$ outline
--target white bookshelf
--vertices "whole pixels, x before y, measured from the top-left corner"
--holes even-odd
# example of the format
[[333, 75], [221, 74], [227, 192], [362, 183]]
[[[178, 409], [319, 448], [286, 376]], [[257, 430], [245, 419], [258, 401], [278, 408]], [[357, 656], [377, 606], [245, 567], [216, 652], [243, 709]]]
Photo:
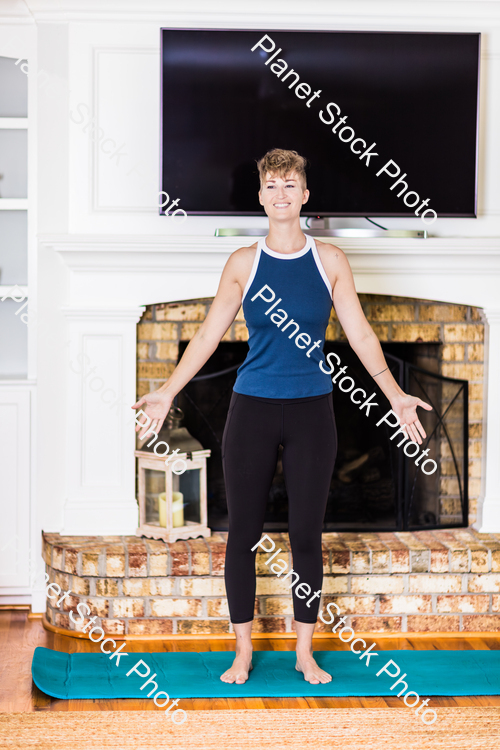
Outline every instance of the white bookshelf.
[[[0, 47], [0, 282], [0, 340], [2, 344], [2, 356], [0, 360], [0, 380], [4, 383], [13, 379], [23, 383], [28, 377], [28, 329], [20, 317], [26, 310], [18, 311], [21, 306], [29, 297], [28, 258], [28, 234], [29, 212], [27, 155], [29, 122], [28, 111], [28, 78], [15, 63], [15, 58], [3, 55]], [[24, 294], [24, 300], [17, 302], [8, 297], [2, 300], [15, 286], [17, 298]]]
[[14, 129], [27, 130], [28, 126], [28, 117], [0, 117], [0, 129]]
[[8, 211], [15, 210], [28, 210], [28, 198], [13, 199], [5, 198], [0, 198], [0, 210]]
[[[36, 79], [29, 78], [15, 62], [27, 56], [36, 64], [29, 31], [21, 28], [11, 37], [0, 36], [0, 423], [5, 427], [0, 438], [0, 497], [2, 501], [3, 522], [0, 527], [0, 604], [31, 603], [33, 592], [29, 571], [29, 560], [40, 547], [40, 532], [34, 509], [35, 484], [34, 480], [36, 405], [36, 384], [34, 370], [36, 343], [35, 327], [26, 325], [21, 317], [28, 311], [27, 300], [37, 298], [33, 285], [36, 279], [36, 232], [35, 228], [36, 140], [33, 125], [36, 121], [30, 113], [36, 111]], [[14, 287], [17, 301], [8, 297], [1, 301]]]

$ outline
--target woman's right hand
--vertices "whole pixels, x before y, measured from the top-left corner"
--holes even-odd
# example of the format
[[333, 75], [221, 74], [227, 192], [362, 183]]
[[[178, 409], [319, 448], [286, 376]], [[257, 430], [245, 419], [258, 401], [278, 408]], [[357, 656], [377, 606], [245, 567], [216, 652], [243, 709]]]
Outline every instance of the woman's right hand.
[[141, 416], [141, 421], [135, 428], [136, 432], [140, 431], [139, 439], [143, 439], [145, 435], [149, 432], [159, 433], [166, 417], [171, 407], [173, 396], [159, 390], [156, 390], [145, 395], [130, 408], [139, 409], [145, 405], [143, 412], [152, 421], [148, 421]]

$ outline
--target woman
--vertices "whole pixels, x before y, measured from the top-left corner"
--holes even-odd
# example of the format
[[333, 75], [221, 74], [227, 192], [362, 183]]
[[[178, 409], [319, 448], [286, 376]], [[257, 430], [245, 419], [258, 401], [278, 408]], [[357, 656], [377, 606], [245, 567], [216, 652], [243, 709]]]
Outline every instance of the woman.
[[[390, 374], [380, 345], [361, 309], [347, 258], [339, 248], [305, 236], [300, 227], [300, 210], [309, 198], [305, 173], [305, 159], [292, 150], [272, 149], [258, 163], [260, 182], [259, 199], [269, 219], [269, 235], [253, 245], [236, 250], [226, 263], [217, 293], [209, 312], [168, 381], [156, 391], [142, 397], [132, 408], [141, 408], [152, 421], [148, 428], [158, 434], [176, 394], [193, 378], [215, 350], [242, 305], [249, 332], [249, 353], [238, 371], [223, 437], [222, 452], [229, 518], [229, 529], [225, 565], [225, 581], [230, 614], [236, 637], [236, 654], [232, 666], [220, 678], [227, 683], [244, 684], [252, 667], [252, 627], [256, 583], [255, 566], [256, 546], [262, 534], [266, 504], [276, 465], [279, 444], [283, 446], [282, 460], [289, 504], [289, 530], [294, 569], [301, 583], [306, 583], [314, 594], [307, 601], [293, 590], [294, 619], [297, 636], [296, 667], [310, 684], [327, 683], [332, 677], [318, 666], [313, 657], [312, 638], [317, 618], [323, 573], [321, 532], [337, 448], [337, 437], [331, 396], [332, 380], [325, 372], [321, 350], [333, 303], [350, 344], [365, 367], [374, 377], [413, 441], [420, 444], [426, 436], [415, 407], [432, 408], [418, 398], [405, 394]], [[137, 425], [141, 438], [147, 430], [146, 426]]]

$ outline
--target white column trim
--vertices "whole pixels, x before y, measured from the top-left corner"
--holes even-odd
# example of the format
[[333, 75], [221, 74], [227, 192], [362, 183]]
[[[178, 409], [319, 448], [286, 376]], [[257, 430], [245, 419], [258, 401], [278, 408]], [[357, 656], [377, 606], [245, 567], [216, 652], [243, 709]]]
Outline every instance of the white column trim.
[[61, 310], [66, 318], [69, 336], [66, 357], [68, 377], [68, 396], [66, 406], [66, 489], [61, 534], [66, 535], [134, 535], [138, 524], [138, 508], [135, 495], [135, 464], [133, 453], [135, 448], [134, 413], [131, 408], [136, 399], [136, 326], [145, 308], [141, 306], [119, 307], [66, 307]]
[[484, 390], [482, 472], [482, 491], [478, 501], [477, 522], [472, 526], [482, 533], [500, 533], [500, 308], [484, 308], [480, 314], [485, 325]]
[[91, 307], [87, 308], [73, 307], [62, 307], [61, 310], [67, 320], [92, 320], [92, 319], [128, 322], [137, 324], [146, 308], [143, 306], [135, 306], [126, 307]]

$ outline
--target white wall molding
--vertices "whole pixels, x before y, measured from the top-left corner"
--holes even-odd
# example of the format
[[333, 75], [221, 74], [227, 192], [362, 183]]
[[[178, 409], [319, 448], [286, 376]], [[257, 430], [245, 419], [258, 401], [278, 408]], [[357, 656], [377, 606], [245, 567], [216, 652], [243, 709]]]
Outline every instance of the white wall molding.
[[[242, 246], [250, 245], [257, 241], [257, 236], [214, 237], [203, 234], [193, 235], [152, 235], [143, 236], [104, 234], [95, 234], [83, 235], [74, 234], [70, 235], [40, 235], [39, 240], [42, 245], [56, 250], [61, 254], [67, 256], [67, 261], [71, 266], [70, 253], [91, 254], [131, 252], [143, 253], [147, 251], [164, 253], [187, 252], [200, 252], [206, 255], [217, 253], [230, 253]], [[331, 242], [350, 254], [361, 253], [382, 256], [405, 257], [436, 257], [447, 263], [446, 272], [453, 272], [453, 267], [449, 267], [449, 257], [463, 258], [468, 268], [472, 269], [485, 258], [491, 258], [493, 266], [500, 261], [500, 237], [485, 238], [453, 237], [431, 237], [425, 240], [410, 238], [330, 238], [320, 237], [320, 241]], [[401, 257], [401, 263], [406, 266], [406, 260]], [[221, 217], [220, 224], [224, 224], [225, 217]]]
[[136, 325], [145, 308], [110, 308], [105, 309], [93, 308], [64, 308], [69, 338], [66, 367], [67, 376], [66, 429], [66, 494], [62, 534], [134, 534], [137, 527], [137, 503], [135, 497], [135, 463], [133, 457], [135, 446], [134, 413], [131, 407], [136, 399]]
[[[152, 78], [149, 69], [153, 66], [159, 80], [158, 70], [160, 57], [158, 45], [149, 47], [119, 45], [115, 47], [94, 47], [92, 51], [93, 62], [92, 77], [92, 115], [98, 129], [102, 117], [111, 117], [117, 122], [110, 127], [102, 127], [103, 135], [102, 139], [94, 138], [91, 149], [91, 160], [89, 185], [91, 193], [89, 203], [92, 212], [142, 213], [158, 215], [158, 201], [150, 205], [142, 205], [133, 199], [129, 204], [111, 203], [101, 197], [100, 184], [108, 182], [104, 179], [109, 172], [110, 164], [110, 153], [102, 152], [101, 145], [106, 138], [110, 139], [126, 123], [126, 114], [116, 110], [124, 103], [120, 100], [110, 98], [114, 83], [113, 72], [113, 64], [118, 67], [118, 59], [121, 55], [121, 67], [123, 76], [128, 72], [136, 79], [139, 61], [137, 56], [146, 56], [152, 58], [151, 65], [147, 64], [143, 70], [145, 78]], [[129, 160], [125, 167], [133, 177], [146, 187], [147, 179], [137, 170], [137, 165], [146, 160], [139, 156], [131, 159], [128, 153]], [[159, 139], [158, 117], [156, 115], [154, 133], [150, 136], [157, 150]], [[125, 146], [126, 151], [130, 151], [133, 139], [129, 138]], [[154, 184], [156, 175], [153, 175], [152, 184]], [[111, 100], [112, 112], [109, 105]]]
[[484, 402], [482, 469], [481, 473], [483, 490], [479, 498], [478, 504], [477, 521], [473, 526], [481, 532], [500, 532], [500, 306], [482, 309], [482, 318], [485, 325], [485, 379]]
[[312, 15], [325, 23], [335, 18], [340, 29], [346, 24], [355, 24], [359, 29], [367, 24], [380, 23], [380, 16], [387, 16], [387, 26], [406, 20], [414, 25], [417, 20], [422, 26], [430, 23], [467, 24], [476, 19], [498, 21], [500, 14], [500, 9], [495, 1], [488, 0], [472, 3], [468, 0], [404, 0], [384, 0], [376, 4], [376, 11], [372, 0], [310, 0], [307, 4], [294, 0], [240, 0], [237, 5], [229, 0], [212, 0], [208, 10], [206, 0], [185, 0], [181, 8], [165, 8], [165, 0], [67, 0], [26, 0], [26, 4], [36, 21], [113, 21], [136, 22], [140, 20], [173, 25], [180, 25], [192, 16], [199, 25], [238, 25], [252, 17], [257, 28], [263, 27], [263, 18], [282, 24], [284, 16], [290, 29], [296, 23], [311, 23]]
[[[105, 306], [110, 299], [112, 306], [129, 303], [140, 305], [215, 295], [220, 273], [229, 255], [239, 247], [255, 243], [256, 237], [157, 236], [120, 238], [94, 235], [90, 236], [47, 236], [40, 238], [43, 245], [56, 251], [72, 273], [73, 305]], [[496, 304], [500, 282], [500, 238], [432, 238], [425, 240], [406, 238], [334, 238], [330, 241], [345, 251], [354, 273], [358, 292], [388, 294], [492, 307]]]
[[2, 521], [0, 525], [0, 588], [16, 586], [18, 593], [30, 586], [30, 552], [32, 521], [30, 470], [31, 455], [30, 420], [32, 388], [19, 387], [15, 385], [7, 386], [0, 384], [0, 421], [2, 428], [0, 439], [0, 498], [2, 498]]
[[135, 307], [124, 308], [116, 307], [111, 308], [93, 307], [84, 308], [70, 307], [62, 307], [61, 310], [64, 316], [69, 320], [85, 321], [86, 320], [97, 320], [101, 321], [106, 320], [125, 322], [136, 324], [139, 320], [145, 309], [144, 307]]

